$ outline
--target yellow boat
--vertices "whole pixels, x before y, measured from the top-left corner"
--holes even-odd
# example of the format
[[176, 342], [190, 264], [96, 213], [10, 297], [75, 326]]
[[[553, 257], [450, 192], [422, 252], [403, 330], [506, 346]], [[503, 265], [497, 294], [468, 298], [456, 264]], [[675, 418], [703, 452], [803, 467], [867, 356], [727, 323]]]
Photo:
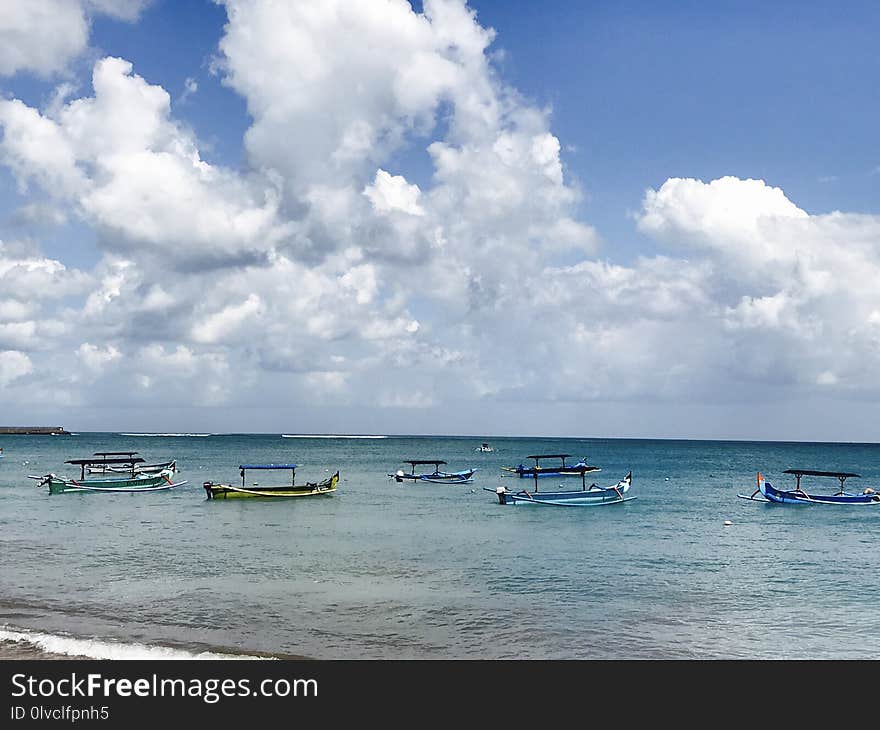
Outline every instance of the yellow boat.
[[[235, 485], [227, 484], [219, 484], [209, 481], [202, 483], [208, 499], [219, 499], [265, 497], [298, 497], [330, 494], [335, 492], [339, 479], [339, 470], [327, 479], [319, 482], [308, 482], [297, 485], [295, 479], [296, 464], [247, 464], [239, 466], [242, 483], [240, 487]], [[264, 470], [291, 470], [291, 481], [290, 485], [268, 486], [258, 485], [246, 486], [246, 471], [255, 469]]]

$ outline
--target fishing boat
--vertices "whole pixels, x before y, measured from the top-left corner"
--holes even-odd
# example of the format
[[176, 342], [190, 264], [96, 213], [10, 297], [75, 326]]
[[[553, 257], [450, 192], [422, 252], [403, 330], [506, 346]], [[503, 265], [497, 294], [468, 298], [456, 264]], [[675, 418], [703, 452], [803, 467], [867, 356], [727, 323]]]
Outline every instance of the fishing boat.
[[[255, 497], [282, 498], [312, 496], [330, 494], [336, 491], [339, 478], [338, 470], [330, 477], [322, 481], [299, 484], [295, 483], [297, 464], [269, 463], [271, 464], [244, 464], [239, 466], [242, 483], [240, 487], [236, 485], [215, 483], [209, 480], [203, 483], [208, 499], [250, 498]], [[246, 474], [247, 470], [291, 470], [291, 483], [285, 485], [271, 486], [255, 484], [246, 485]]]
[[[447, 484], [454, 484], [469, 483], [473, 481], [472, 476], [478, 469], [472, 468], [456, 472], [440, 471], [439, 466], [448, 464], [445, 460], [408, 460], [403, 462], [411, 465], [411, 471], [408, 473], [399, 468], [394, 474], [387, 474], [398, 482], [404, 482], [405, 480]], [[416, 466], [434, 465], [433, 472], [416, 473]]]
[[491, 447], [488, 443], [482, 443], [481, 446], [476, 448], [475, 451], [480, 452], [493, 452], [495, 448]]
[[[93, 458], [68, 460], [64, 463], [81, 466], [81, 474], [79, 479], [71, 477], [58, 476], [52, 473], [41, 476], [31, 475], [27, 477], [38, 481], [37, 487], [48, 486], [50, 494], [56, 494], [78, 492], [150, 492], [167, 490], [186, 484], [186, 480], [175, 482], [171, 479], [172, 469], [165, 469], [155, 473], [139, 473], [136, 466], [144, 460], [133, 457], [124, 458], [104, 456], [100, 459]], [[125, 473], [115, 473], [111, 476], [105, 474], [95, 477], [86, 477], [87, 469], [97, 464], [125, 468]]]
[[[504, 472], [524, 478], [531, 478], [551, 476], [581, 476], [589, 472], [600, 471], [600, 468], [586, 463], [586, 458], [574, 464], [566, 464], [566, 459], [570, 458], [571, 454], [540, 454], [525, 457], [535, 461], [534, 466], [527, 466], [522, 463], [514, 467], [501, 467]], [[543, 465], [539, 462], [549, 459], [560, 460], [559, 464]]]
[[[152, 464], [145, 464], [143, 459], [139, 459], [136, 463], [132, 458], [140, 452], [94, 452], [94, 457], [101, 457], [101, 461], [97, 461], [87, 468], [88, 473], [102, 474], [107, 473], [126, 473], [131, 471], [144, 474], [157, 474], [166, 470], [177, 471], [175, 460]], [[108, 464], [105, 459], [128, 457], [129, 461], [122, 464]]]
[[[177, 469], [176, 460], [169, 460], [171, 461], [153, 464], [141, 464], [136, 467], [136, 472], [143, 474], [155, 474], [165, 470], [169, 470], [173, 472], [179, 471]], [[123, 468], [110, 466], [107, 471], [112, 472], [122, 472], [126, 470]]]
[[539, 505], [571, 507], [588, 506], [596, 506], [618, 504], [636, 499], [636, 496], [626, 496], [632, 485], [632, 471], [616, 484], [609, 487], [601, 487], [595, 484], [587, 486], [585, 480], [581, 489], [573, 489], [550, 491], [541, 491], [536, 477], [534, 489], [511, 490], [501, 486], [493, 490], [490, 486], [482, 489], [495, 493], [501, 505]]
[[[771, 483], [765, 479], [762, 473], [757, 472], [757, 488], [751, 495], [737, 494], [738, 497], [743, 499], [781, 504], [794, 504], [807, 505], [811, 504], [832, 505], [880, 505], [880, 493], [869, 487], [858, 493], [846, 492], [845, 483], [847, 479], [860, 478], [859, 474], [843, 472], [833, 472], [802, 469], [788, 469], [781, 473], [795, 475], [796, 485], [794, 489], [782, 490], [773, 487]], [[801, 488], [801, 480], [804, 476], [827, 477], [836, 478], [841, 486], [838, 491], [832, 494], [808, 493]]]

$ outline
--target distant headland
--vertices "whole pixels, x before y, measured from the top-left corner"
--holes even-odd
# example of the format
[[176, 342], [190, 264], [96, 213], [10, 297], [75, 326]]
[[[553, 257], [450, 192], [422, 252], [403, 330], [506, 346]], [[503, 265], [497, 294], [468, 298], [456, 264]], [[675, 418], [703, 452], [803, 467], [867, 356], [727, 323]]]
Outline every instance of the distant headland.
[[59, 426], [50, 427], [42, 426], [0, 426], [0, 435], [71, 435], [70, 432]]

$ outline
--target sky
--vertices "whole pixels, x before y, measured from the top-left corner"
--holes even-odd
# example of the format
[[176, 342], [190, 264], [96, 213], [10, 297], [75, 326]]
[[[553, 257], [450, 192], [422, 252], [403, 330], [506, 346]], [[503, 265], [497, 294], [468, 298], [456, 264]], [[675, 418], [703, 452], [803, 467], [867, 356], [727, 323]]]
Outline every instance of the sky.
[[407, 0], [7, 0], [0, 5], [0, 425], [61, 425], [71, 430], [506, 435], [876, 442], [880, 384], [880, 154], [877, 147], [880, 8], [875, 3], [631, 2]]

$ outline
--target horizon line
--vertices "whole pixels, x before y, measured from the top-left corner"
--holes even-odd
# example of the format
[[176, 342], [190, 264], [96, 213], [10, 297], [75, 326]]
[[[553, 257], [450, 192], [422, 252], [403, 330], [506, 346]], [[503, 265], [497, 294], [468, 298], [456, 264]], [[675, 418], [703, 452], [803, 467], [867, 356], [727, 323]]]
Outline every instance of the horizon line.
[[[571, 435], [507, 435], [418, 433], [356, 434], [322, 433], [297, 433], [266, 431], [240, 431], [224, 432], [202, 431], [172, 432], [122, 432], [115, 430], [67, 430], [67, 434], [108, 434], [121, 436], [190, 437], [232, 436], [236, 435], [253, 436], [269, 436], [311, 438], [348, 438], [352, 437], [381, 438], [442, 438], [465, 439], [530, 439], [601, 440], [712, 442], [776, 443], [848, 444], [853, 445], [878, 445], [880, 442], [857, 440], [798, 439], [786, 438], [764, 439], [725, 437], [641, 436], [593, 436]], [[0, 436], [15, 436], [32, 435], [43, 436], [48, 434], [0, 434]]]

